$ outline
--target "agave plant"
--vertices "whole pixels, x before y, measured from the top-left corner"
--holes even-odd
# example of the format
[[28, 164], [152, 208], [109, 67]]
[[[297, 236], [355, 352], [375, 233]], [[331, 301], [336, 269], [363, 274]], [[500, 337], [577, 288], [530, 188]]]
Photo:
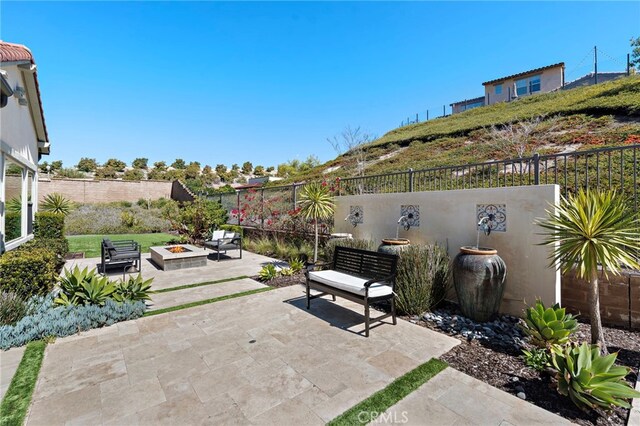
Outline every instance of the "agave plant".
[[260, 270], [259, 275], [260, 279], [264, 281], [268, 281], [277, 277], [278, 275], [278, 271], [276, 267], [272, 264], [271, 263], [267, 264]]
[[90, 270], [86, 267], [81, 270], [77, 265], [73, 269], [69, 270], [66, 269], [61, 277], [59, 285], [60, 287], [60, 292], [54, 302], [60, 305], [77, 305], [81, 303], [78, 294], [83, 291], [82, 288], [82, 283], [87, 282], [91, 282], [97, 275], [96, 269]]
[[602, 266], [605, 277], [610, 273], [616, 275], [620, 273], [622, 265], [640, 270], [640, 264], [633, 256], [634, 250], [640, 250], [640, 237], [638, 230], [640, 223], [628, 209], [624, 199], [612, 191], [601, 192], [590, 190], [582, 190], [566, 199], [562, 198], [561, 204], [548, 212], [548, 218], [537, 222], [544, 230], [545, 241], [541, 244], [551, 246], [553, 250], [550, 256], [552, 266], [559, 265], [563, 272], [567, 272], [575, 268], [578, 277], [590, 282], [589, 304], [591, 327], [591, 343], [599, 345], [602, 352], [606, 354], [606, 346], [600, 318], [598, 279], [598, 265]]
[[298, 258], [292, 258], [289, 263], [290, 265], [290, 269], [294, 272], [292, 273], [296, 273], [300, 271], [304, 268], [304, 262], [302, 259]]
[[330, 218], [333, 214], [335, 207], [329, 188], [325, 183], [314, 182], [304, 186], [300, 194], [300, 214], [306, 219], [311, 219], [314, 224], [315, 237], [314, 254], [314, 263], [317, 262], [318, 254], [318, 221]]
[[93, 305], [104, 306], [108, 298], [111, 298], [116, 289], [115, 285], [109, 281], [108, 277], [103, 277], [95, 276], [89, 281], [82, 281], [81, 288], [76, 294], [79, 300], [86, 305]]
[[6, 202], [6, 209], [8, 213], [20, 213], [22, 209], [22, 203], [20, 195], [12, 198]]
[[151, 300], [150, 296], [149, 296], [151, 285], [153, 278], [147, 280], [143, 280], [141, 274], [138, 274], [135, 278], [130, 276], [127, 280], [118, 281], [115, 285], [114, 299], [120, 302], [127, 301], [144, 301]]
[[545, 347], [554, 344], [563, 344], [567, 342], [570, 334], [576, 330], [577, 326], [577, 322], [572, 314], [567, 314], [565, 309], [556, 304], [546, 309], [542, 300], [537, 300], [535, 306], [526, 309], [525, 324], [521, 326], [522, 330], [531, 337], [533, 343], [540, 347]]
[[590, 345], [584, 343], [581, 345], [553, 346], [551, 350], [552, 364], [557, 369], [558, 391], [561, 395], [569, 396], [573, 403], [582, 409], [598, 407], [610, 411], [615, 406], [630, 408], [627, 399], [640, 397], [640, 392], [634, 390], [623, 378], [631, 371], [627, 367], [613, 366], [618, 353], [601, 356], [597, 345]]
[[60, 193], [49, 193], [43, 200], [40, 208], [44, 211], [66, 215], [71, 211], [72, 205], [71, 201], [66, 198]]

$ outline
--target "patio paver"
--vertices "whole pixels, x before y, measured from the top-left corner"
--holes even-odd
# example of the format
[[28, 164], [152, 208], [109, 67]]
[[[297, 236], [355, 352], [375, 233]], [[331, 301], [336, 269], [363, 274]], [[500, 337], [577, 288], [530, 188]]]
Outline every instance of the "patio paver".
[[17, 348], [13, 348], [7, 351], [0, 351], [0, 401], [2, 400], [20, 363], [25, 350], [26, 346]]
[[201, 423], [287, 423], [297, 418], [301, 424], [320, 424], [333, 418], [416, 366], [447, 351], [459, 342], [455, 339], [403, 321], [394, 326], [387, 324], [373, 328], [369, 339], [359, 334], [364, 328], [361, 307], [346, 301], [335, 303], [319, 299], [306, 311], [302, 287], [296, 286], [127, 322], [61, 339], [48, 346], [27, 421], [30, 425], [88, 423], [116, 424]]

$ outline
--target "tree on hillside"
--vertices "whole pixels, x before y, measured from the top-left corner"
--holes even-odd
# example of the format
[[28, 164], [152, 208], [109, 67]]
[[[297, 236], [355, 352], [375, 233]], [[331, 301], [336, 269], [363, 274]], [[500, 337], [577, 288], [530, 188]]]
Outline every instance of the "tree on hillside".
[[188, 165], [184, 171], [185, 171], [185, 177], [189, 179], [195, 179], [199, 177], [200, 175], [200, 167], [199, 163], [195, 162], [193, 162]]
[[217, 164], [215, 168], [216, 173], [219, 175], [226, 173], [227, 169], [227, 167], [223, 164]]
[[158, 170], [159, 171], [165, 171], [167, 170], [167, 166], [165, 161], [158, 161], [153, 163], [155, 164], [153, 165], [154, 169]]
[[232, 163], [231, 170], [236, 170], [236, 171], [240, 169], [239, 165], [235, 163], [233, 165]]
[[178, 158], [170, 165], [175, 169], [184, 169], [186, 168], [186, 164], [184, 160], [180, 158]]
[[135, 158], [132, 163], [132, 167], [136, 169], [145, 169], [145, 171], [148, 167], [148, 158]]
[[264, 166], [260, 165], [259, 165], [254, 168], [254, 174], [257, 176], [264, 176], [265, 172]]
[[630, 40], [630, 44], [632, 48], [631, 56], [630, 61], [631, 66], [635, 67], [636, 69], [640, 69], [640, 37], [636, 37], [638, 38], [633, 38]]
[[61, 169], [63, 164], [61, 160], [57, 160], [52, 162], [51, 161], [50, 167], [51, 165], [51, 171], [57, 171]]
[[270, 166], [266, 168], [266, 172], [269, 173], [273, 172], [275, 170], [274, 166]]
[[116, 171], [121, 172], [125, 170], [126, 164], [125, 162], [114, 158], [111, 158], [106, 161], [103, 166], [105, 168], [111, 168], [115, 170]]
[[95, 177], [98, 179], [115, 179], [117, 176], [117, 172], [113, 167], [109, 167], [105, 166], [106, 167], [99, 167], [95, 172]]
[[133, 168], [135, 169], [131, 169], [124, 172], [123, 177], [122, 175], [123, 180], [130, 181], [139, 181], [143, 179], [144, 179], [144, 174], [142, 170], [138, 168]]
[[516, 157], [521, 158], [532, 153], [532, 148], [534, 145], [534, 134], [539, 131], [543, 122], [546, 124], [545, 133], [552, 132], [557, 126], [558, 119], [554, 117], [546, 119], [543, 115], [531, 118], [514, 123], [513, 122], [500, 126], [492, 125], [487, 131], [487, 141], [492, 148], [500, 150], [506, 158]]
[[252, 172], [253, 168], [253, 166], [251, 162], [247, 161], [248, 162], [244, 162], [242, 166], [242, 173], [246, 174], [250, 174]]
[[185, 170], [179, 169], [175, 169], [173, 170], [169, 170], [165, 172], [165, 179], [173, 181], [174, 180], [181, 180], [185, 179]]
[[92, 158], [82, 157], [78, 163], [76, 167], [79, 171], [87, 172], [91, 172], [96, 170], [98, 168], [98, 164], [96, 160], [97, 159]]
[[152, 180], [166, 180], [166, 171], [155, 168], [153, 168], [148, 171], [147, 175], [147, 179]]
[[38, 164], [40, 172], [45, 173], [47, 173], [49, 164], [47, 161], [45, 161]]
[[347, 125], [339, 135], [327, 139], [338, 155], [349, 154], [355, 161], [356, 174], [363, 177], [366, 164], [366, 152], [363, 146], [377, 138], [376, 137], [362, 130], [360, 126], [354, 128]]

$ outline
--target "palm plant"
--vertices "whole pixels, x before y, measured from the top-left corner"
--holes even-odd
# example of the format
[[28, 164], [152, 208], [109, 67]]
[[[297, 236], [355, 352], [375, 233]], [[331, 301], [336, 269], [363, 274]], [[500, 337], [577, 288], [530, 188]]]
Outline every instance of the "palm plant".
[[328, 186], [324, 183], [313, 182], [304, 186], [300, 194], [300, 214], [307, 220], [311, 219], [314, 224], [315, 239], [314, 252], [314, 262], [317, 262], [318, 254], [318, 221], [330, 218], [334, 213], [335, 205]]
[[60, 193], [53, 193], [46, 195], [40, 207], [44, 211], [66, 215], [71, 211], [72, 205], [71, 201], [66, 198]]
[[640, 238], [638, 234], [640, 223], [627, 208], [624, 199], [618, 196], [615, 191], [605, 191], [581, 190], [576, 194], [562, 199], [560, 204], [547, 212], [549, 217], [536, 222], [544, 229], [545, 241], [541, 244], [552, 246], [553, 250], [550, 256], [551, 265], [559, 265], [563, 272], [567, 272], [575, 268], [578, 278], [586, 280], [590, 283], [589, 301], [591, 328], [591, 342], [599, 346], [602, 353], [607, 353], [606, 345], [601, 324], [598, 283], [598, 265], [601, 265], [605, 278], [610, 273], [616, 275], [620, 273], [623, 266], [640, 269], [640, 265], [631, 252], [640, 249]]

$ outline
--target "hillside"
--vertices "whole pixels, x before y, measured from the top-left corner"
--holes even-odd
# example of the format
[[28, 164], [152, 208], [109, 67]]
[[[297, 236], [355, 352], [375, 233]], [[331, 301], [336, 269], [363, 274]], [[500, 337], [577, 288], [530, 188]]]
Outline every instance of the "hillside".
[[[508, 103], [497, 104], [392, 130], [380, 138], [363, 147], [363, 153], [348, 152], [306, 173], [294, 176], [287, 182], [321, 178], [323, 175], [331, 177], [346, 177], [355, 175], [359, 159], [365, 158], [364, 173], [368, 175], [449, 165], [483, 162], [539, 153], [544, 154], [582, 150], [640, 142], [640, 76], [632, 76], [599, 85], [558, 92], [532, 96]], [[518, 141], [514, 143], [507, 141], [512, 134]], [[511, 122], [511, 127], [505, 128]]]

